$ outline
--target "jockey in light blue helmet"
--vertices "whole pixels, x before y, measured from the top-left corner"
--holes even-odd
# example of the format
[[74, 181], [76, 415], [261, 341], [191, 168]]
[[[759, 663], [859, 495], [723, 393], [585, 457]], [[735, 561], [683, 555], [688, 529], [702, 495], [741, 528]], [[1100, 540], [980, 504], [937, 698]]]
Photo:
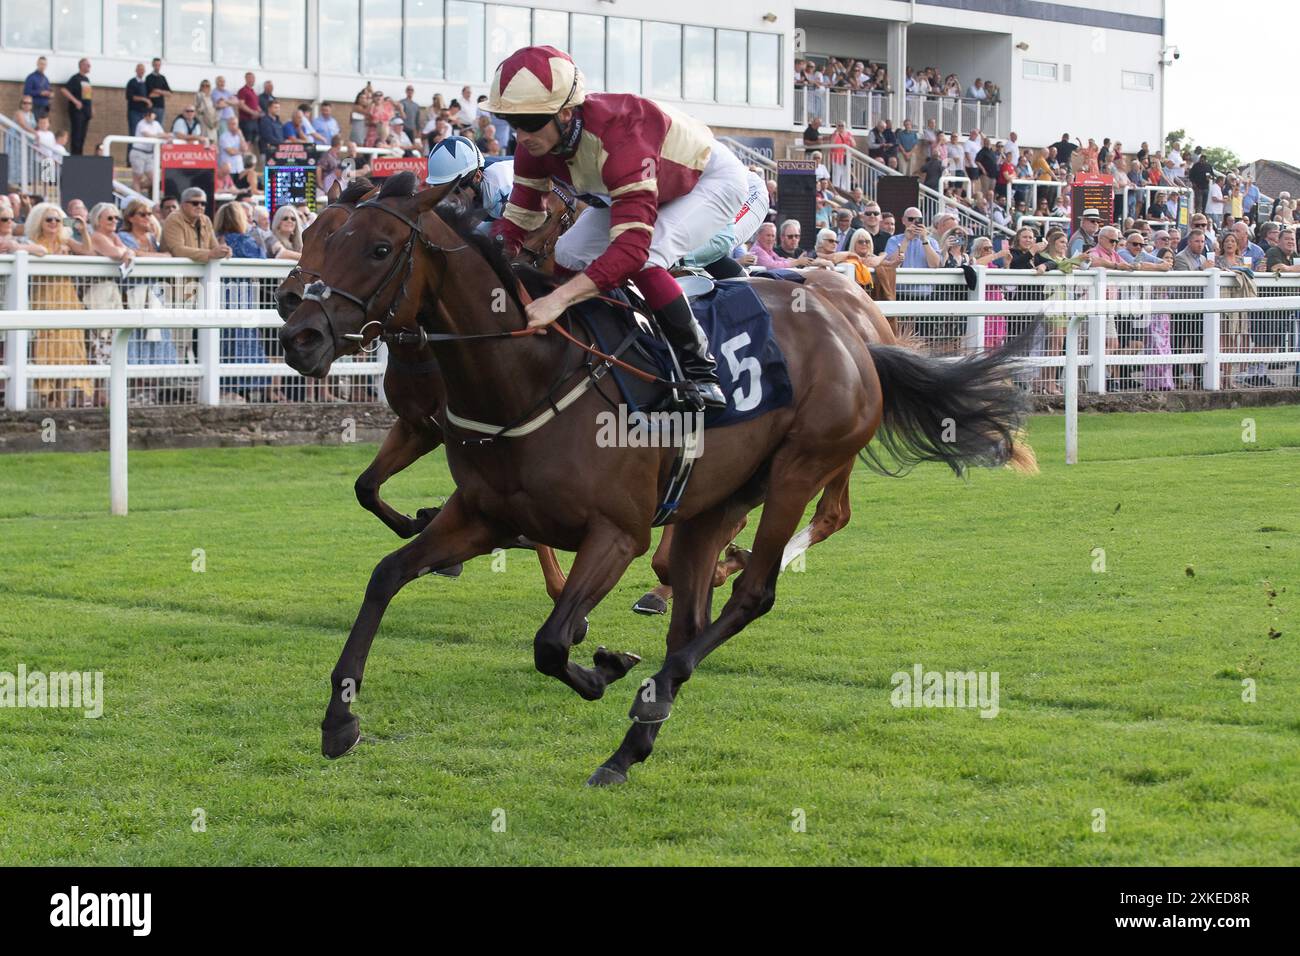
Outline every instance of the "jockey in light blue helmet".
[[484, 158], [475, 143], [467, 137], [457, 135], [446, 138], [435, 145], [428, 155], [426, 184], [433, 185], [455, 183], [454, 188], [472, 188], [477, 197], [480, 192], [481, 173], [484, 167]]

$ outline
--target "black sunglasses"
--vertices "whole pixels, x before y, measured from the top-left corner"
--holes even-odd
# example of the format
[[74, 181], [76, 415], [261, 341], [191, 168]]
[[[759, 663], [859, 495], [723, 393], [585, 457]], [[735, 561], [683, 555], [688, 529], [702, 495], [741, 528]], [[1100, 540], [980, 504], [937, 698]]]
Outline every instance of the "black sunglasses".
[[924, 220], [920, 217], [905, 217], [905, 222], [912, 223], [920, 223]]
[[547, 114], [522, 114], [508, 117], [510, 124], [519, 130], [529, 133], [537, 133], [553, 120], [553, 115]]

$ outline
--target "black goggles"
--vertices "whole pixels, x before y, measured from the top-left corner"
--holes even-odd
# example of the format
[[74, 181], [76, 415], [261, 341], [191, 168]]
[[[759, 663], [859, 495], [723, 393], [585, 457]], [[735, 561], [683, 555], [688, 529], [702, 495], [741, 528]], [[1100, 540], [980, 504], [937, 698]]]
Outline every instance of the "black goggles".
[[554, 117], [550, 114], [521, 114], [508, 116], [508, 121], [514, 128], [529, 133], [536, 133], [550, 123]]

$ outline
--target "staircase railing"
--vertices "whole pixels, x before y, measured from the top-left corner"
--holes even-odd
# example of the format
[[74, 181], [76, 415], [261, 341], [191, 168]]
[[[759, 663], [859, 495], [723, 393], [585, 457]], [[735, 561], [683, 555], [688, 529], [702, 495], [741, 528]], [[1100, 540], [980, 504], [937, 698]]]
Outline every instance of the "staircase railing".
[[9, 156], [9, 181], [19, 186], [22, 192], [41, 196], [53, 202], [59, 202], [59, 187], [61, 156], [47, 152], [38, 145], [34, 136], [9, 117], [0, 113], [0, 132], [3, 136], [5, 151]]

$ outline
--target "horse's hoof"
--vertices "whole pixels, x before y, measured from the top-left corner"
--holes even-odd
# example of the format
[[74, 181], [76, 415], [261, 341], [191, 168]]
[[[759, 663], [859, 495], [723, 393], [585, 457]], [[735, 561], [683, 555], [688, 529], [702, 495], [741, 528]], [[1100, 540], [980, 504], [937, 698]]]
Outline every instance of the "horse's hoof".
[[336, 759], [344, 756], [351, 752], [360, 741], [359, 719], [352, 714], [343, 725], [333, 730], [328, 730], [322, 723], [322, 755], [329, 759]]
[[453, 578], [459, 577], [463, 570], [463, 563], [458, 563], [443, 569], [432, 572], [435, 575]]
[[571, 645], [575, 646], [582, 643], [588, 634], [589, 628], [589, 620], [585, 617], [579, 625], [575, 627], [571, 641]]
[[666, 613], [668, 609], [667, 601], [653, 592], [648, 592], [635, 602], [632, 609], [636, 613], [646, 615], [661, 615]]
[[625, 774], [602, 764], [588, 779], [586, 785], [590, 787], [599, 787], [624, 784], [629, 780]]
[[422, 508], [417, 511], [415, 518], [411, 520], [416, 529], [417, 533], [427, 527], [442, 509], [438, 507], [432, 507], [430, 508]]
[[647, 701], [643, 698], [644, 686], [639, 690], [628, 715], [633, 722], [647, 724], [662, 723], [670, 717], [672, 708], [672, 700], [661, 700]]
[[611, 683], [623, 677], [634, 667], [642, 661], [640, 656], [630, 652], [621, 652], [611, 651], [601, 645], [593, 656], [593, 664], [607, 677], [607, 683]]

